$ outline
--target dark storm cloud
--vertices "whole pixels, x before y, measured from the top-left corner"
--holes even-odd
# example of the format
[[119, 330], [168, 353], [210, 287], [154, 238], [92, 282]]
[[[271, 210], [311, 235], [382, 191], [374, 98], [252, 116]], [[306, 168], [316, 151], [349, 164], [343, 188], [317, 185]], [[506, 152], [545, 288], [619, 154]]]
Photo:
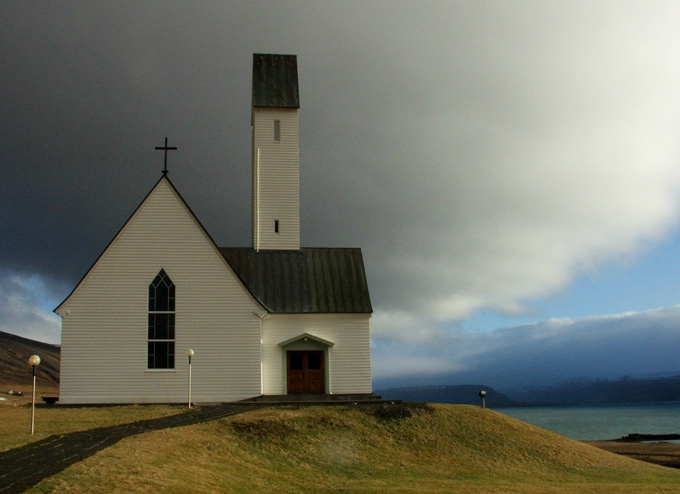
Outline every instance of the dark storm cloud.
[[[214, 210], [210, 223], [216, 223], [215, 217], [227, 222], [222, 231], [244, 232], [247, 228], [247, 215], [219, 215], [220, 211], [239, 209], [248, 204], [247, 183], [248, 175], [248, 53], [240, 54], [240, 77], [229, 76], [228, 66], [236, 65], [226, 36], [201, 40], [195, 28], [217, 28], [208, 11], [187, 23], [193, 12], [186, 8], [163, 9], [158, 5], [104, 7], [92, 4], [32, 3], [3, 7], [7, 29], [3, 29], [1, 76], [4, 91], [0, 109], [6, 122], [0, 143], [3, 181], [3, 263], [17, 271], [39, 272], [45, 276], [77, 281], [155, 182], [162, 166], [162, 155], [154, 150], [167, 135], [180, 149], [171, 159], [172, 171], [188, 199], [201, 197], [197, 210]], [[238, 243], [245, 243], [248, 237], [241, 232]]]

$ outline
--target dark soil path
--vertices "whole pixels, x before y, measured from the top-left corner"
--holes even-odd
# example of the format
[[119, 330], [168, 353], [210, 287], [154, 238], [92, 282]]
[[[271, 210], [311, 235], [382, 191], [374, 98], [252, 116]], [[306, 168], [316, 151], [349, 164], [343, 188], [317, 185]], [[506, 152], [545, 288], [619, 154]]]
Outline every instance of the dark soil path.
[[660, 442], [624, 442], [618, 441], [582, 441], [588, 444], [610, 452], [630, 457], [635, 459], [668, 467], [680, 469], [680, 444], [676, 443]]
[[253, 405], [232, 404], [198, 407], [181, 414], [122, 425], [67, 434], [51, 436], [41, 441], [0, 453], [0, 494], [21, 493], [44, 479], [60, 472], [69, 466], [85, 459], [127, 437], [151, 431], [201, 423], [244, 412], [253, 409]]

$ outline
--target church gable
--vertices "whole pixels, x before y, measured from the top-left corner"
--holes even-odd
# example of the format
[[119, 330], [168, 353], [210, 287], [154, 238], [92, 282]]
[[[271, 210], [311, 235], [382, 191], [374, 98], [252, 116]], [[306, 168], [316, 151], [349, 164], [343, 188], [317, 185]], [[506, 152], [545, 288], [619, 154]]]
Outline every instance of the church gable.
[[[107, 275], [108, 271], [132, 270], [140, 273], [153, 272], [154, 276], [167, 263], [186, 264], [186, 254], [193, 256], [201, 255], [214, 258], [206, 262], [221, 264], [232, 280], [238, 280], [222, 257], [212, 239], [165, 174], [153, 188], [70, 294], [55, 310], [59, 315], [82, 288], [91, 285], [100, 285], [96, 278]], [[243, 295], [249, 296], [247, 290], [242, 289]], [[257, 304], [252, 299], [250, 303]]]
[[258, 395], [261, 390], [260, 355], [260, 306], [244, 287], [220, 254], [213, 242], [167, 178], [163, 176], [102, 254], [73, 292], [56, 310], [62, 317], [62, 361], [61, 402], [72, 403], [177, 402], [183, 399], [182, 384], [186, 382], [185, 351], [193, 349], [201, 363], [197, 376], [205, 373], [196, 388], [196, 395], [205, 401], [232, 401]]

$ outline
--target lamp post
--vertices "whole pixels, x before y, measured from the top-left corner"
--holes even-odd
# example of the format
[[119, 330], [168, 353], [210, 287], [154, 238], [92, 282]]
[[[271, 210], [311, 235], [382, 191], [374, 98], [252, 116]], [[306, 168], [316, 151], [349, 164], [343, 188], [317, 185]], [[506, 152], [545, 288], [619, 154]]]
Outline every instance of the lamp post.
[[31, 418], [31, 435], [35, 434], [34, 433], [34, 419], [36, 388], [36, 367], [40, 364], [41, 360], [38, 355], [33, 355], [29, 357], [28, 362], [32, 367], [33, 375], [32, 405]]
[[188, 357], [188, 407], [191, 408], [191, 395], [192, 375], [192, 367], [191, 360], [195, 353], [193, 349], [188, 349], [186, 353]]
[[487, 393], [485, 390], [481, 390], [479, 393], [479, 397], [481, 398], [482, 402], [482, 407], [485, 408], [486, 408], [485, 403], [485, 398]]

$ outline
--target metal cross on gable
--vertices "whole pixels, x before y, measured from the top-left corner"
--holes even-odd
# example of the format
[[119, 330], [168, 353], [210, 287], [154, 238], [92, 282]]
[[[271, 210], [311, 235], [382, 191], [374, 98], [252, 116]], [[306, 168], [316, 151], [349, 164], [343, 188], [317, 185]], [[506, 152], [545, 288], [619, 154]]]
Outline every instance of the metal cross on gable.
[[167, 175], [168, 172], [167, 167], [167, 155], [169, 150], [177, 150], [177, 147], [169, 147], [168, 144], [168, 139], [169, 138], [165, 137], [165, 145], [162, 147], [155, 147], [156, 150], [164, 150], [164, 164], [163, 175]]

